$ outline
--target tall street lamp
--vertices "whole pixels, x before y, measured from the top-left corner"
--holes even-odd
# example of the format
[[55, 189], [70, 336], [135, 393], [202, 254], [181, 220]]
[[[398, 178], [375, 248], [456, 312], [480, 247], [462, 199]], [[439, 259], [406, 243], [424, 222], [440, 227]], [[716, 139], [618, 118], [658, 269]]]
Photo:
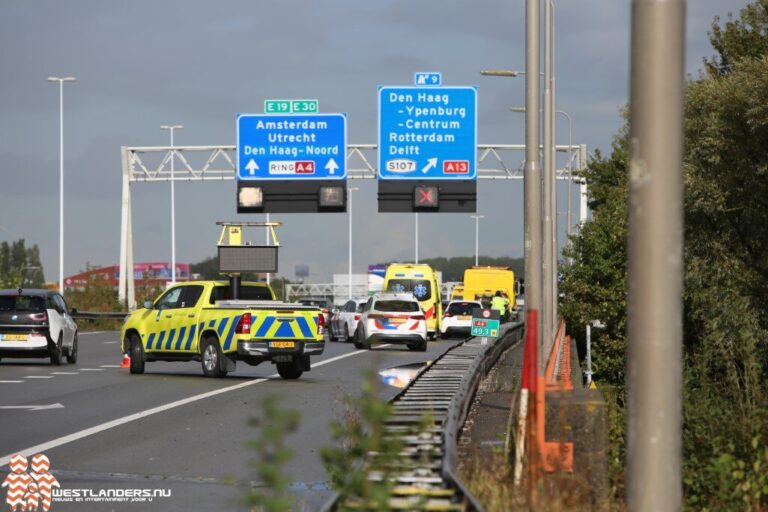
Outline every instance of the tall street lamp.
[[471, 218], [475, 219], [475, 266], [479, 266], [479, 220], [485, 217], [482, 215], [470, 215], [470, 219]]
[[176, 281], [176, 260], [175, 237], [175, 163], [174, 140], [174, 130], [179, 129], [184, 129], [183, 125], [161, 125], [160, 128], [165, 130], [169, 130], [170, 134], [171, 158], [171, 250], [171, 281], [174, 285]]
[[77, 79], [71, 75], [66, 77], [47, 77], [49, 82], [59, 82], [60, 124], [60, 197], [59, 212], [60, 220], [59, 233], [60, 237], [59, 254], [59, 291], [63, 296], [64, 292], [64, 265], [63, 261], [64, 249], [64, 174], [63, 158], [64, 151], [63, 118], [63, 86], [64, 82], [73, 82]]
[[357, 187], [348, 187], [348, 203], [349, 207], [348, 216], [348, 299], [352, 300], [352, 228], [352, 193], [360, 189]]

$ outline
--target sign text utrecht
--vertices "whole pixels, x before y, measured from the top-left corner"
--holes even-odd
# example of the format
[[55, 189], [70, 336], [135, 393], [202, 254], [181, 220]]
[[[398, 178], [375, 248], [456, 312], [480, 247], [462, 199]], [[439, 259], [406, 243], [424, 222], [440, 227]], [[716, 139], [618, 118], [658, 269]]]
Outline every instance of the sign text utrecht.
[[346, 117], [341, 114], [296, 114], [292, 115], [252, 114], [240, 114], [237, 118], [237, 167], [239, 180], [334, 179], [346, 179]]
[[477, 90], [473, 87], [380, 87], [379, 92], [379, 179], [409, 179], [413, 180], [434, 179], [475, 180], [477, 175]]

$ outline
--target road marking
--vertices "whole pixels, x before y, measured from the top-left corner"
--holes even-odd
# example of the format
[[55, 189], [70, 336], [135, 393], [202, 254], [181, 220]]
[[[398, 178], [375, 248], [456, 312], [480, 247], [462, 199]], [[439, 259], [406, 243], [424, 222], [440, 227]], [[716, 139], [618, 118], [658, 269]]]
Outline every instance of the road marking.
[[76, 372], [52, 372], [52, 375], [77, 375], [80, 373]]
[[104, 368], [80, 368], [79, 371], [104, 371]]
[[83, 332], [79, 332], [78, 330], [78, 336], [86, 335], [99, 334], [106, 332], [108, 331], [99, 331]]
[[43, 410], [58, 409], [65, 408], [61, 403], [54, 403], [56, 404], [40, 405], [28, 405], [6, 406], [0, 406], [0, 410], [11, 409], [23, 409], [33, 411]]
[[[55, 448], [96, 434], [149, 416], [225, 393], [241, 389], [268, 381], [280, 376], [276, 373], [266, 378], [261, 378], [193, 396], [132, 414], [110, 421], [24, 449], [15, 451], [11, 454], [0, 457], [0, 466], [6, 466], [15, 454], [19, 453], [29, 456]], [[346, 358], [370, 352], [363, 350], [357, 350], [321, 361], [311, 366], [315, 368]], [[113, 365], [101, 365], [108, 367], [117, 367]]]
[[53, 376], [49, 375], [47, 376], [26, 376], [23, 378], [30, 379], [49, 379], [54, 378]]
[[104, 344], [116, 344], [120, 342], [117, 341], [108, 341], [104, 342]]
[[120, 368], [120, 365], [100, 365], [101, 368]]
[[24, 381], [20, 380], [0, 380], [0, 383], [21, 383]]

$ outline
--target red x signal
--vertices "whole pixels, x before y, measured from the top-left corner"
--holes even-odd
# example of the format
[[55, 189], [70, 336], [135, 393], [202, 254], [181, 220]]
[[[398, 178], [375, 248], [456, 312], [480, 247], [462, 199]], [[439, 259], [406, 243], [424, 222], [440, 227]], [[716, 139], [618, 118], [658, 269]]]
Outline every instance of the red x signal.
[[417, 208], [438, 208], [439, 204], [439, 194], [438, 187], [434, 186], [417, 186], [414, 190], [414, 206]]

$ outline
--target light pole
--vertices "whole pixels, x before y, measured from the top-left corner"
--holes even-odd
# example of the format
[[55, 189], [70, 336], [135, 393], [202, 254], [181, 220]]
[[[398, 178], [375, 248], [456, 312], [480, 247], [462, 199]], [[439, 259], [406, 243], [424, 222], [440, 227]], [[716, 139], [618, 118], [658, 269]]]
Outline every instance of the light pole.
[[64, 184], [64, 178], [63, 155], [64, 151], [63, 118], [63, 86], [64, 82], [73, 82], [76, 80], [74, 76], [61, 77], [47, 77], [49, 82], [59, 82], [60, 124], [60, 197], [59, 212], [60, 220], [59, 233], [60, 237], [59, 256], [59, 292], [64, 296], [64, 266], [63, 262], [64, 246], [64, 194], [63, 190]]
[[475, 219], [475, 266], [479, 266], [479, 220], [485, 217], [482, 215], [470, 215], [470, 219], [471, 218]]
[[[556, 113], [562, 115], [567, 119], [569, 128], [568, 131], [568, 147], [567, 151], [568, 165], [568, 208], [567, 217], [568, 221], [567, 230], [567, 234], [569, 238], [572, 233], [572, 185], [573, 181], [572, 170], [572, 143], [573, 125], [571, 116], [566, 112], [562, 110], [556, 110]], [[525, 107], [510, 107], [511, 112], [524, 113], [526, 112]]]
[[171, 281], [174, 285], [176, 281], [176, 262], [175, 239], [175, 164], [174, 141], [174, 130], [179, 129], [183, 129], [183, 125], [161, 125], [160, 128], [165, 130], [169, 130], [170, 134], [171, 156], [171, 239]]
[[356, 187], [348, 187], [348, 203], [349, 207], [348, 216], [348, 299], [352, 300], [352, 238], [353, 240], [352, 231], [352, 193], [360, 188]]
[[418, 212], [414, 212], [415, 226], [415, 264], [418, 264], [419, 259], [418, 256], [418, 245], [419, 237], [418, 233], [419, 221]]

